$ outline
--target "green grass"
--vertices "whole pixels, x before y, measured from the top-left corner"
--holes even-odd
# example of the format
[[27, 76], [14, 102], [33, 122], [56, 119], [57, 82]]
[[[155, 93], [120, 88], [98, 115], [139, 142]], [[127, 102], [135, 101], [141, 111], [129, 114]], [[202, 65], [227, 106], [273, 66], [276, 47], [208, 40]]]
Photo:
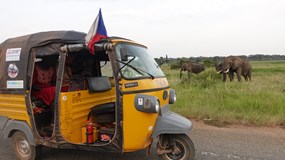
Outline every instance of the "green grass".
[[171, 106], [172, 110], [189, 118], [202, 119], [210, 119], [233, 124], [243, 124], [263, 126], [285, 126], [285, 61], [263, 61], [259, 62], [251, 62], [253, 67], [252, 80], [251, 82], [242, 81], [238, 83], [236, 75], [233, 82], [222, 82], [222, 78], [220, 74], [217, 74], [213, 68], [208, 68], [203, 72], [198, 75], [191, 75], [191, 79], [189, 80], [185, 71], [181, 80], [179, 78], [179, 70], [170, 70], [168, 65], [164, 65], [162, 68], [168, 78], [170, 85], [176, 92], [178, 98], [176, 103]]

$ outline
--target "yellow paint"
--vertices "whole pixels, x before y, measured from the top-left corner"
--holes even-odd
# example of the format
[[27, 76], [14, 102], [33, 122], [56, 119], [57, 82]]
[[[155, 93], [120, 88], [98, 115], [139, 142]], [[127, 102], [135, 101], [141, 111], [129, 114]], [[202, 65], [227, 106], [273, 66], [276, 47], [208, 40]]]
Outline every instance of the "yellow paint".
[[[146, 147], [151, 144], [151, 135], [153, 131], [158, 113], [146, 113], [136, 110], [135, 106], [134, 101], [136, 94], [125, 94], [123, 97], [123, 122], [124, 144], [123, 148], [125, 152], [129, 152], [145, 148]], [[168, 87], [168, 83], [165, 78], [156, 79], [152, 80], [152, 79], [137, 80], [134, 82], [138, 82], [138, 87], [128, 88], [124, 88], [124, 84], [133, 82], [135, 81], [129, 81], [123, 80], [122, 83], [123, 87], [123, 91], [131, 91], [161, 88]], [[165, 89], [160, 90], [151, 92], [141, 93], [139, 94], [145, 94], [155, 96], [159, 99], [161, 106], [168, 104], [169, 98], [163, 101], [163, 92]], [[166, 89], [168, 92], [169, 94], [169, 89]]]
[[[168, 81], [167, 82], [166, 78], [157, 78], [155, 79], [151, 79], [135, 80], [122, 80], [122, 90], [124, 91], [128, 91], [145, 90], [161, 88], [164, 88], [169, 86]], [[136, 87], [125, 88], [125, 84], [132, 83], [134, 82], [137, 82], [138, 84], [138, 86]]]
[[105, 103], [112, 102], [115, 100], [115, 89], [113, 86], [112, 90], [104, 92], [97, 93], [93, 93], [91, 94], [86, 90], [70, 92], [62, 92], [60, 95], [60, 125], [61, 133], [65, 140], [72, 143], [82, 143], [82, 129], [86, 124], [88, 115], [92, 107], [96, 106], [97, 105]]
[[29, 117], [27, 111], [25, 99], [25, 95], [6, 94], [0, 94], [0, 115], [3, 116], [7, 116], [8, 118], [17, 120], [26, 121], [29, 126], [31, 126]]

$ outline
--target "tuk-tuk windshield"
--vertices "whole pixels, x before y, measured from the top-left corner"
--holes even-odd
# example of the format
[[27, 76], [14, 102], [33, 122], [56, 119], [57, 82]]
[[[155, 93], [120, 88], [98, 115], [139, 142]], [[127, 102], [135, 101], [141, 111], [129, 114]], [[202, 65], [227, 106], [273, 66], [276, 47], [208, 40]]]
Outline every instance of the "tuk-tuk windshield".
[[123, 43], [121, 44], [117, 44], [115, 50], [116, 48], [116, 51], [120, 68], [120, 71], [123, 77], [127, 79], [149, 78], [152, 78], [165, 77], [164, 73], [162, 72], [160, 68], [157, 64], [156, 62], [148, 52], [148, 50], [144, 47], [136, 45]]

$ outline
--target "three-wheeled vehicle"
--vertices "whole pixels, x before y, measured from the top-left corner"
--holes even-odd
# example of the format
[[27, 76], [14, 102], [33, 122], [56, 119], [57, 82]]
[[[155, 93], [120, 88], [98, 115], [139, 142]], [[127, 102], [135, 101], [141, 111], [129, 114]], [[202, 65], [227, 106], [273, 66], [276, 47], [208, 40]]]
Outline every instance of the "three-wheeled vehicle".
[[[182, 160], [193, 159], [195, 154], [194, 146], [188, 134], [192, 129], [192, 123], [187, 119], [170, 111], [170, 105], [176, 101], [175, 91], [171, 89], [163, 72], [151, 56], [146, 47], [127, 39], [116, 37], [109, 37], [94, 44], [95, 54], [91, 54], [84, 43], [85, 33], [73, 31], [48, 31], [5, 40], [0, 46], [0, 129], [4, 134], [4, 138], [11, 137], [12, 147], [17, 158], [21, 160], [27, 160], [36, 159], [40, 153], [42, 145], [55, 148], [91, 150], [99, 152], [130, 152], [145, 149], [149, 152], [152, 142], [157, 142], [157, 152], [162, 158], [167, 160], [176, 159]], [[36, 66], [43, 61], [55, 70], [54, 83], [49, 87], [53, 88], [47, 94], [41, 94], [43, 88], [35, 85], [34, 79], [40, 76], [44, 81], [46, 75], [36, 75]], [[68, 80], [65, 79], [65, 71], [69, 66], [71, 73]], [[53, 102], [49, 105], [43, 101], [44, 96]], [[74, 57], [71, 63], [66, 64], [69, 57]], [[68, 89], [63, 90], [63, 85], [68, 83]]]

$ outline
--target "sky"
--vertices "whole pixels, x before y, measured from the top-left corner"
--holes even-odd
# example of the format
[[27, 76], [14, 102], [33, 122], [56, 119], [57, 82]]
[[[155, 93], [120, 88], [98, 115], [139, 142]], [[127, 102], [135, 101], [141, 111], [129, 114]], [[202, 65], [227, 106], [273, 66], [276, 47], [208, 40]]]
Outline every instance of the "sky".
[[84, 32], [88, 32], [98, 13], [100, 8], [102, 13], [105, 25], [109, 36], [118, 36], [130, 39], [147, 46], [153, 57], [165, 57], [166, 53], [170, 58], [185, 57], [242, 55], [264, 54], [269, 55], [276, 54], [285, 55], [285, 1], [283, 0], [145, 0], [141, 1], [127, 0], [0, 0], [0, 17], [1, 21], [0, 32], [0, 43], [9, 38], [43, 31], [58, 30], [72, 30]]

